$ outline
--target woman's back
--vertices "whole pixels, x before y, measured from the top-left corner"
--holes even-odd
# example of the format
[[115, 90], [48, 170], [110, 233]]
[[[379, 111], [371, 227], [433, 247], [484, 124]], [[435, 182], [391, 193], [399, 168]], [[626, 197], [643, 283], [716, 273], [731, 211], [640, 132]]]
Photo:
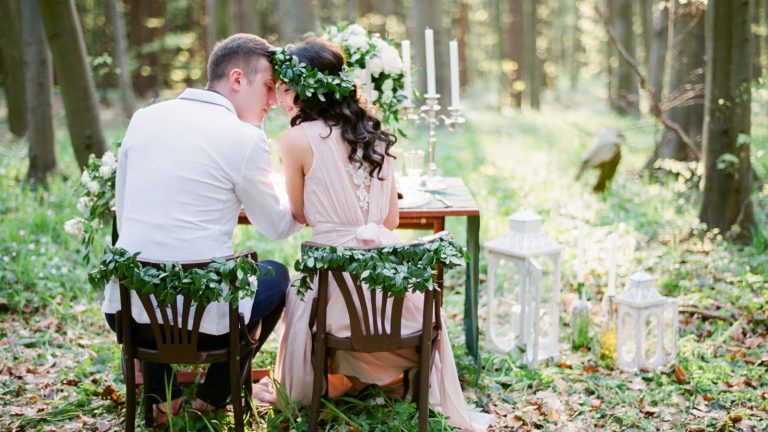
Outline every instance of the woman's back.
[[[305, 177], [304, 184], [304, 214], [309, 224], [313, 227], [314, 240], [325, 244], [348, 245], [385, 244], [396, 241], [394, 234], [383, 226], [389, 212], [394, 179], [392, 159], [388, 157], [384, 158], [380, 176], [370, 176], [368, 166], [348, 161], [350, 146], [344, 140], [338, 127], [330, 127], [322, 120], [300, 123], [310, 144], [313, 153], [312, 164]], [[377, 149], [383, 153], [383, 148]]]

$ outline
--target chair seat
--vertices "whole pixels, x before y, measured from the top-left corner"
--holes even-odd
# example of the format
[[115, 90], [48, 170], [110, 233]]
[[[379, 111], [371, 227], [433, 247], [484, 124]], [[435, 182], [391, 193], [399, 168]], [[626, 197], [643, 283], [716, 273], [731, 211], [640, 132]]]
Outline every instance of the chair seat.
[[[333, 349], [360, 352], [368, 353], [385, 352], [418, 347], [421, 343], [422, 332], [416, 332], [411, 334], [402, 336], [397, 342], [379, 341], [376, 343], [357, 343], [350, 337], [339, 337], [329, 333], [325, 333], [326, 342], [326, 346]], [[439, 333], [438, 324], [434, 324], [432, 330], [432, 340], [435, 341]]]

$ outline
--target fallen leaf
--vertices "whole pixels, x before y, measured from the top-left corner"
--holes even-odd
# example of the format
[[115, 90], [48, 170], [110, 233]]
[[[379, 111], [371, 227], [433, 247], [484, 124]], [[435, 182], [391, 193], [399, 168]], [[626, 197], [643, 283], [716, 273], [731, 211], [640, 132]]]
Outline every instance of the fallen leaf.
[[558, 367], [564, 369], [572, 369], [572, 365], [566, 362], [562, 361], [558, 363]]
[[675, 368], [674, 374], [675, 380], [678, 384], [682, 384], [687, 382], [687, 375], [684, 370], [680, 367], [679, 366]]
[[47, 318], [31, 327], [36, 331], [47, 329], [51, 331], [55, 330], [59, 322], [55, 316], [50, 316], [52, 317]]
[[708, 394], [704, 394], [703, 397], [703, 398], [705, 401], [709, 402], [715, 399], [714, 397]]
[[594, 409], [600, 409], [602, 406], [603, 402], [599, 399], [593, 399], [591, 402], [591, 408]]
[[599, 368], [593, 365], [585, 365], [582, 369], [585, 373], [594, 374], [599, 372]]
[[100, 421], [97, 421], [96, 425], [98, 432], [105, 432], [112, 429], [112, 425], [102, 420], [98, 420]]

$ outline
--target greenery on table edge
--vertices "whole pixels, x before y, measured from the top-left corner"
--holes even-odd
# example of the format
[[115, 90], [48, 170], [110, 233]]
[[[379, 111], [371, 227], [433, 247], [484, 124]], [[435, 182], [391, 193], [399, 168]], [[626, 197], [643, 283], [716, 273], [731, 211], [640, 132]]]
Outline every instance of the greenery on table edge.
[[158, 268], [151, 266], [143, 266], [138, 260], [139, 252], [131, 254], [127, 250], [117, 247], [107, 247], [96, 268], [89, 273], [88, 278], [90, 284], [96, 288], [103, 288], [114, 277], [120, 281], [127, 283], [138, 292], [145, 295], [154, 295], [160, 302], [168, 304], [174, 301], [177, 295], [187, 296], [198, 305], [207, 305], [213, 302], [221, 301], [236, 305], [241, 298], [254, 296], [255, 290], [250, 280], [251, 276], [257, 276], [259, 272], [258, 264], [248, 255], [243, 255], [233, 259], [215, 258], [206, 268], [183, 269], [179, 263], [163, 263]]
[[373, 249], [347, 248], [339, 246], [325, 246], [317, 248], [310, 248], [303, 252], [302, 257], [295, 262], [294, 269], [302, 275], [291, 283], [299, 299], [303, 300], [307, 292], [313, 289], [313, 283], [320, 271], [340, 268], [357, 278], [371, 289], [380, 289], [396, 296], [402, 296], [409, 292], [423, 292], [436, 289], [433, 282], [435, 264], [441, 264], [445, 270], [464, 265], [469, 258], [466, 250], [450, 238], [442, 237], [430, 242], [396, 245]]

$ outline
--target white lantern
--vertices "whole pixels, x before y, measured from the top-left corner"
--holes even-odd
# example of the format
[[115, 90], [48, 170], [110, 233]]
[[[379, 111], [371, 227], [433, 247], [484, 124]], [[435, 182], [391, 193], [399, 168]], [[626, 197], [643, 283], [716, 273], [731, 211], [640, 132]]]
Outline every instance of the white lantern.
[[648, 370], [671, 363], [676, 357], [678, 326], [678, 300], [664, 297], [654, 288], [654, 278], [645, 271], [632, 274], [624, 291], [614, 299], [618, 307], [617, 364], [621, 369], [627, 371]]
[[488, 309], [486, 338], [489, 348], [497, 352], [506, 353], [518, 347], [524, 351], [526, 364], [534, 369], [544, 359], [557, 356], [559, 339], [560, 283], [560, 252], [562, 248], [558, 243], [541, 232], [541, 217], [530, 211], [522, 210], [509, 217], [509, 232], [484, 244], [488, 257], [487, 301]]

